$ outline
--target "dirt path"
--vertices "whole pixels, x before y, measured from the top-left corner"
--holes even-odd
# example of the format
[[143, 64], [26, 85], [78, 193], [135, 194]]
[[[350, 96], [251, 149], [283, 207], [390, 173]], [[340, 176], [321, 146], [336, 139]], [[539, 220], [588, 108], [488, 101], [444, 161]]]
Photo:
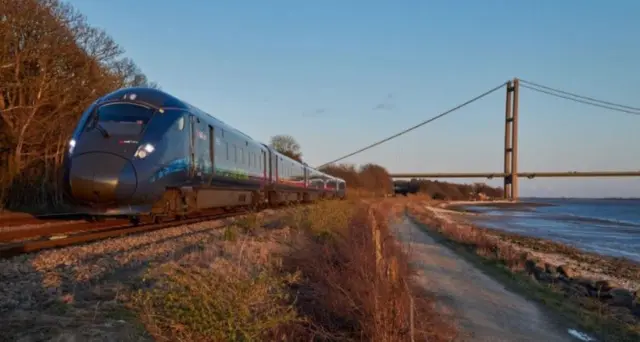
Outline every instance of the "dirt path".
[[419, 268], [419, 280], [423, 286], [435, 295], [438, 302], [439, 309], [453, 314], [459, 323], [462, 341], [578, 341], [583, 340], [571, 336], [568, 329], [553, 322], [541, 312], [537, 306], [520, 296], [509, 291], [496, 281], [447, 248], [437, 243], [426, 233], [406, 219], [391, 227], [397, 237], [408, 249], [410, 260]]

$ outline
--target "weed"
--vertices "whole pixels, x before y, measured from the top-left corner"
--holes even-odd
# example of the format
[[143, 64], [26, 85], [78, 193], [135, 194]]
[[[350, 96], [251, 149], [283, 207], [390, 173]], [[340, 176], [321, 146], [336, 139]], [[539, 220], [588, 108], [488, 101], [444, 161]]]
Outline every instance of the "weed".
[[132, 297], [138, 307], [144, 309], [143, 314], [150, 326], [153, 334], [183, 340], [214, 341], [241, 341], [261, 339], [283, 326], [298, 320], [296, 312], [290, 302], [289, 294], [285, 289], [285, 283], [295, 282], [295, 278], [290, 275], [274, 275], [265, 269], [258, 271], [255, 275], [232, 268], [225, 268], [232, 272], [217, 272], [213, 269], [196, 266], [181, 265], [174, 263], [165, 265], [147, 276], [157, 282], [151, 291], [140, 291]]
[[229, 227], [225, 227], [224, 232], [222, 238], [226, 241], [236, 241], [237, 237], [237, 234], [234, 228], [234, 226], [227, 226]]
[[252, 213], [247, 215], [246, 215], [236, 221], [236, 225], [242, 229], [243, 233], [247, 234], [248, 233], [252, 233], [256, 231], [261, 226], [260, 224], [260, 220], [257, 214], [256, 213]]

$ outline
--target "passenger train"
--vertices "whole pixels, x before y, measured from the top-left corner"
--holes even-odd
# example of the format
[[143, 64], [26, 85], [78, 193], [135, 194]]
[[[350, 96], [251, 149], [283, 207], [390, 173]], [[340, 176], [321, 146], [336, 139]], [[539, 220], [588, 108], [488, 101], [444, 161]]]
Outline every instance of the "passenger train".
[[344, 199], [346, 195], [346, 184], [344, 180], [329, 175], [297, 161], [252, 138], [209, 114], [160, 90], [148, 88], [124, 88], [101, 97], [86, 109], [74, 130], [64, 162], [64, 180], [66, 193], [71, 201], [87, 214], [101, 216], [125, 216], [136, 222], [142, 217], [179, 217], [208, 208], [231, 208], [239, 206], [267, 207], [288, 203], [310, 202], [322, 199]]

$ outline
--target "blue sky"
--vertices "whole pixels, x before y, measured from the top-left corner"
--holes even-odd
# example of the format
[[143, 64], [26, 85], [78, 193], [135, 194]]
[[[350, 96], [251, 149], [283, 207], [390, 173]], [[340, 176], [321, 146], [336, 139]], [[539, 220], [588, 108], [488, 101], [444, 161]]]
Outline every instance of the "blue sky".
[[[351, 1], [226, 1], [76, 0], [70, 2], [87, 17], [92, 25], [105, 29], [152, 80], [159, 82], [163, 89], [216, 116], [257, 139], [266, 142], [274, 134], [291, 134], [300, 142], [306, 161], [313, 165], [325, 163], [444, 111], [514, 77], [609, 101], [639, 107], [640, 49], [638, 42], [640, 1], [572, 1]], [[640, 169], [640, 117], [594, 108], [522, 89], [520, 112], [520, 171], [547, 171]], [[395, 172], [462, 172], [501, 171], [504, 134], [504, 93], [503, 89], [457, 112], [378, 147], [344, 161], [354, 163], [376, 162]], [[521, 182], [523, 196], [640, 196], [640, 179], [539, 179]]]

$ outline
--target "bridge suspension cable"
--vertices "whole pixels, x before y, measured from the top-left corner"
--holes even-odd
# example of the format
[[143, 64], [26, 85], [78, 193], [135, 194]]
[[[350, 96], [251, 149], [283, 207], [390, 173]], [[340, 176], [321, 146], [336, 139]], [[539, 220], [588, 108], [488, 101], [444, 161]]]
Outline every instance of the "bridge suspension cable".
[[620, 104], [602, 100], [594, 99], [596, 98], [581, 95], [557, 89], [520, 79], [520, 86], [531, 90], [564, 99], [597, 107], [634, 115], [640, 115], [640, 108]]
[[386, 138], [369, 145], [358, 150], [331, 161], [318, 166], [318, 168], [337, 162], [372, 148], [386, 142], [405, 134], [422, 126], [432, 122], [447, 115], [480, 99], [504, 87], [507, 82], [504, 82], [499, 85], [465, 102], [442, 113], [420, 123], [402, 131]]

